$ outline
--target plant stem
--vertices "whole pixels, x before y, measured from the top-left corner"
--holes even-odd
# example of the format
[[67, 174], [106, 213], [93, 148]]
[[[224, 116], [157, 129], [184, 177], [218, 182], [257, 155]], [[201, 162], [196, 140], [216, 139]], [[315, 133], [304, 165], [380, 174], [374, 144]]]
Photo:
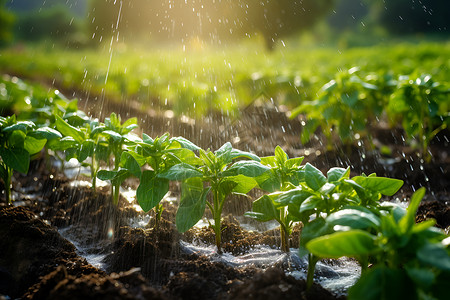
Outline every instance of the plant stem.
[[211, 213], [213, 213], [214, 223], [214, 227], [213, 227], [215, 234], [215, 241], [217, 248], [217, 252], [221, 254], [223, 253], [221, 247], [221, 212], [220, 207], [221, 207], [219, 199], [219, 194], [218, 190], [214, 187], [213, 198], [213, 205], [214, 211]]
[[315, 267], [319, 259], [318, 257], [310, 253], [308, 255], [308, 263], [307, 282], [307, 290], [308, 290], [312, 287], [313, 283], [313, 282]]
[[288, 253], [290, 252], [289, 243], [289, 232], [287, 227], [285, 223], [286, 221], [285, 213], [285, 209], [283, 207], [280, 211], [280, 219], [281, 221], [280, 225], [281, 245], [281, 250], [284, 252]]
[[5, 182], [5, 195], [7, 203], [10, 204], [12, 203], [11, 198], [11, 181], [13, 173], [13, 172], [12, 168], [6, 167], [7, 177], [6, 175]]
[[113, 184], [112, 187], [113, 203], [116, 207], [117, 206], [119, 201], [119, 197], [120, 193], [119, 194], [120, 188], [120, 184]]

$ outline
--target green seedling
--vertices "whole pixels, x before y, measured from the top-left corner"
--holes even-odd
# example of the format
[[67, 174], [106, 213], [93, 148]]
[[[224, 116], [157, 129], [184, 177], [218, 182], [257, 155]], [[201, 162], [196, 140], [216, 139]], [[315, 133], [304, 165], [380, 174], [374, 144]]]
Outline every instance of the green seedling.
[[[113, 171], [101, 170], [98, 173], [98, 178], [111, 181], [111, 191], [113, 203], [117, 205], [119, 200], [119, 192], [120, 184], [123, 182], [125, 174], [119, 170], [121, 162], [127, 164], [130, 159], [130, 155], [123, 156], [124, 151], [126, 151], [125, 146], [131, 147], [137, 142], [142, 141], [139, 138], [131, 133], [132, 130], [138, 127], [136, 118], [131, 118], [122, 123], [121, 122], [121, 118], [114, 113], [111, 113], [110, 117], [105, 119], [105, 130], [102, 131], [102, 136], [105, 138], [108, 145], [109, 151], [113, 155], [114, 165]], [[129, 175], [135, 175], [134, 170], [130, 170]], [[136, 177], [140, 177], [140, 174]], [[133, 166], [134, 162], [132, 162]]]
[[142, 165], [147, 164], [152, 170], [145, 170], [141, 173], [140, 182], [136, 192], [137, 201], [145, 213], [154, 208], [156, 217], [155, 228], [157, 228], [163, 211], [163, 206], [161, 201], [169, 190], [169, 179], [158, 177], [159, 174], [169, 169], [173, 166], [180, 163], [199, 164], [199, 160], [192, 151], [199, 150], [199, 147], [195, 145], [191, 142], [181, 137], [170, 138], [168, 133], [154, 139], [143, 133], [143, 140], [137, 144], [133, 151], [128, 152]]
[[416, 138], [419, 143], [422, 156], [429, 162], [431, 158], [428, 148], [430, 142], [434, 136], [450, 124], [450, 89], [432, 79], [431, 75], [424, 74], [414, 80], [407, 76], [400, 76], [395, 91], [390, 96], [388, 108], [388, 113], [393, 120], [402, 122], [403, 129], [410, 138]]
[[[97, 175], [100, 165], [100, 161], [107, 161], [109, 155], [107, 141], [100, 135], [107, 128], [97, 120], [91, 120], [82, 127], [76, 127], [71, 125], [56, 114], [55, 119], [56, 128], [61, 132], [64, 137], [57, 142], [49, 144], [49, 148], [55, 151], [64, 151], [65, 155], [65, 160], [75, 158], [84, 165], [89, 167], [93, 191], [96, 192], [96, 181]], [[91, 161], [87, 161], [89, 157]]]
[[[325, 224], [324, 217], [340, 210], [349, 205], [368, 207], [375, 209], [379, 207], [379, 200], [382, 195], [393, 195], [404, 183], [400, 180], [378, 177], [373, 174], [369, 176], [357, 176], [350, 179], [350, 170], [342, 168], [333, 168], [328, 171], [326, 176], [308, 162], [303, 169], [304, 181], [300, 181], [297, 186], [289, 190], [265, 195], [254, 202], [253, 207], [253, 212], [246, 214], [260, 221], [278, 220], [282, 227], [289, 228], [295, 222], [301, 222], [303, 226], [300, 242], [300, 256], [308, 255], [309, 264], [307, 278], [308, 287], [312, 286], [315, 266], [319, 258], [307, 250], [305, 246], [310, 240], [328, 233], [329, 229]], [[280, 217], [280, 213], [284, 214], [284, 219]]]
[[[319, 257], [334, 258], [345, 256], [357, 258], [362, 267], [361, 279], [349, 290], [349, 299], [396, 299], [405, 297], [409, 299], [443, 299], [447, 296], [446, 292], [450, 273], [449, 237], [433, 226], [436, 221], [430, 220], [415, 224], [415, 216], [421, 200], [425, 193], [425, 189], [421, 188], [412, 195], [410, 205], [406, 210], [395, 204], [389, 203], [377, 212], [359, 207], [350, 207], [330, 215], [326, 219], [325, 223], [332, 233], [315, 238], [308, 242], [306, 246], [310, 252]], [[372, 267], [368, 268], [370, 262]]]
[[98, 171], [97, 177], [102, 180], [106, 180], [110, 181], [113, 188], [113, 204], [118, 206], [119, 196], [119, 190], [122, 183], [128, 178], [133, 176], [137, 178], [141, 178], [142, 173], [141, 169], [142, 165], [138, 163], [134, 156], [127, 152], [122, 152], [120, 160], [117, 165], [117, 169], [113, 170], [102, 170]]
[[0, 154], [1, 158], [0, 165], [0, 175], [3, 181], [5, 188], [5, 196], [7, 203], [11, 203], [11, 181], [14, 170], [27, 175], [31, 156], [41, 151], [48, 140], [60, 138], [61, 134], [57, 131], [48, 127], [44, 127], [38, 128], [32, 121], [17, 121], [15, 115], [8, 117], [0, 117]]
[[[303, 160], [303, 157], [289, 159], [288, 155], [278, 145], [275, 150], [275, 155], [261, 158], [261, 163], [269, 168], [266, 172], [255, 178], [260, 188], [268, 192], [273, 193], [279, 191], [288, 191], [298, 185], [304, 180], [304, 168], [301, 164]], [[293, 221], [285, 206], [277, 205], [276, 199], [279, 194], [276, 193], [271, 195], [265, 195], [254, 201], [253, 206], [253, 211], [245, 213], [245, 216], [264, 222], [265, 221], [275, 220], [280, 223], [281, 246], [281, 251], [289, 252], [289, 236], [292, 231]]]
[[[246, 194], [257, 185], [254, 178], [267, 171], [269, 168], [261, 164], [259, 157], [251, 153], [233, 149], [230, 143], [226, 143], [221, 148], [214, 152], [209, 151], [199, 150], [199, 154], [200, 161], [193, 163], [182, 163], [174, 165], [166, 171], [158, 175], [161, 178], [165, 178], [171, 180], [182, 181], [182, 193], [180, 203], [176, 217], [176, 226], [180, 232], [185, 232], [197, 223], [202, 217], [207, 205], [212, 213], [214, 221], [213, 227], [215, 234], [215, 240], [218, 253], [222, 253], [221, 244], [221, 217], [222, 209], [227, 197], [231, 194]], [[212, 202], [207, 201], [208, 194], [212, 194]], [[235, 161], [239, 158], [246, 158], [251, 160], [243, 160]]]
[[307, 143], [320, 125], [321, 130], [328, 139], [328, 147], [332, 147], [332, 134], [335, 130], [338, 136], [344, 144], [350, 144], [353, 140], [356, 133], [363, 137], [367, 131], [367, 127], [381, 114], [383, 107], [378, 98], [371, 97], [370, 91], [378, 90], [376, 86], [365, 81], [357, 75], [358, 68], [351, 68], [350, 70], [338, 73], [335, 78], [324, 85], [320, 90], [318, 99], [311, 101], [305, 101], [298, 107], [292, 111], [291, 117], [295, 117], [303, 112], [307, 117], [307, 122], [302, 131], [301, 136], [302, 143]]

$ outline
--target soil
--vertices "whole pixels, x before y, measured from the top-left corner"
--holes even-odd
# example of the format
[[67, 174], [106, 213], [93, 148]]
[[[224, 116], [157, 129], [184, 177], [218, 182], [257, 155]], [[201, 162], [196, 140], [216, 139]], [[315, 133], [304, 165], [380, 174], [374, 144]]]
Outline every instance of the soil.
[[[334, 299], [339, 298], [317, 284], [307, 292], [305, 282], [285, 275], [282, 265], [267, 269], [252, 267], [235, 268], [194, 253], [185, 252], [179, 241], [215, 244], [212, 228], [194, 228], [183, 234], [178, 233], [174, 225], [176, 204], [164, 202], [165, 209], [157, 231], [153, 220], [144, 228], [129, 227], [130, 218], [144, 217], [126, 199], [121, 198], [118, 206], [112, 205], [108, 187], [99, 187], [96, 193], [86, 186], [77, 186], [59, 170], [48, 167], [51, 163], [42, 157], [33, 161], [28, 176], [15, 174], [13, 180], [16, 199], [13, 205], [0, 204], [0, 294], [12, 298], [37, 299], [279, 299], [288, 297], [298, 299]], [[249, 106], [236, 121], [211, 115], [200, 121], [170, 118], [164, 112], [148, 109], [142, 110], [133, 102], [119, 105], [108, 101], [100, 107], [97, 103], [101, 102], [78, 95], [81, 100], [79, 105], [88, 112], [102, 111], [103, 117], [113, 111], [120, 112], [123, 119], [136, 115], [141, 121], [142, 130], [152, 136], [160, 135], [167, 131], [173, 136], [182, 135], [204, 148], [216, 149], [225, 142], [232, 141], [235, 148], [254, 152], [261, 156], [272, 155], [276, 145], [280, 145], [291, 157], [301, 156], [325, 172], [333, 166], [350, 167], [354, 175], [363, 173], [404, 179], [405, 185], [394, 198], [406, 202], [417, 188], [425, 186], [428, 192], [418, 211], [417, 221], [434, 218], [437, 226], [448, 231], [450, 224], [450, 162], [449, 131], [443, 132], [433, 140], [430, 148], [433, 155], [430, 163], [424, 162], [417, 153], [403, 142], [401, 130], [385, 130], [382, 125], [373, 128], [371, 146], [364, 140], [343, 150], [329, 150], [321, 144], [320, 134], [308, 144], [300, 144], [301, 118], [290, 120], [285, 113], [273, 107]], [[279, 230], [260, 232], [243, 230], [236, 218], [251, 208], [251, 200], [237, 197], [231, 199], [224, 209], [223, 236], [223, 251], [237, 255], [247, 253], [253, 246], [263, 244], [274, 248], [280, 246]], [[61, 236], [63, 230], [79, 242], [78, 246], [87, 246], [88, 252], [104, 254], [105, 270], [101, 270], [89, 264], [71, 242]], [[297, 247], [301, 227], [297, 226], [290, 240], [291, 247]], [[390, 149], [390, 154], [380, 155], [382, 146]], [[174, 195], [179, 194], [179, 186], [175, 184], [171, 187]], [[134, 182], [126, 182], [130, 186], [135, 186]], [[254, 199], [260, 192], [251, 195]]]

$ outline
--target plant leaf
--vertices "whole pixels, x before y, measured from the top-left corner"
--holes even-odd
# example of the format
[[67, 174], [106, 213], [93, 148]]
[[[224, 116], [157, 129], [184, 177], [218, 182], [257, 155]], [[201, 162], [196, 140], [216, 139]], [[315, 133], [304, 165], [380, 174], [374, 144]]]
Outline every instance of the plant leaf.
[[184, 163], [180, 163], [180, 164], [175, 165], [170, 168], [166, 171], [159, 174], [157, 176], [161, 178], [165, 178], [174, 181], [180, 181], [195, 177], [201, 177], [203, 174], [194, 167], [188, 164]]
[[280, 221], [280, 212], [275, 207], [271, 199], [268, 195], [264, 195], [253, 202], [252, 208], [252, 212], [246, 212], [244, 215], [251, 218], [264, 222], [272, 220]]
[[57, 130], [64, 136], [69, 136], [74, 138], [77, 142], [81, 144], [84, 140], [84, 135], [81, 130], [67, 123], [67, 122], [57, 115], [55, 115], [55, 121]]
[[381, 224], [380, 219], [376, 215], [365, 212], [355, 209], [343, 209], [332, 214], [325, 219], [332, 226], [339, 225], [343, 226], [347, 226], [353, 229], [364, 229], [374, 228], [372, 229], [380, 228]]
[[392, 269], [382, 266], [378, 266], [368, 270], [357, 282], [355, 285], [350, 288], [348, 298], [351, 299], [380, 300], [414, 299], [417, 299], [416, 290], [413, 288], [414, 284], [406, 275], [405, 271], [396, 269]]
[[177, 211], [176, 218], [176, 226], [179, 232], [185, 232], [195, 225], [202, 217], [204, 213], [206, 206], [206, 199], [207, 195], [211, 188], [209, 187], [203, 189], [203, 183], [201, 178], [189, 178], [182, 183], [182, 193], [179, 207]]
[[348, 177], [350, 173], [350, 168], [348, 167], [347, 169], [335, 167], [333, 168], [331, 168], [327, 173], [327, 178], [328, 182], [334, 182], [340, 180], [341, 178]]
[[164, 178], [160, 178], [156, 177], [156, 172], [149, 170], [145, 170], [142, 174], [140, 179], [140, 183], [137, 189], [136, 194], [137, 201], [144, 212], [147, 212], [160, 203], [160, 202], [169, 190], [169, 180]]
[[315, 191], [319, 190], [327, 181], [327, 179], [322, 173], [322, 172], [310, 164], [308, 162], [305, 166], [305, 181], [308, 187], [309, 187]]
[[28, 171], [30, 160], [30, 155], [28, 151], [22, 148], [12, 149], [10, 149], [0, 148], [0, 153], [3, 161], [4, 161], [7, 166], [21, 173], [26, 174], [28, 173]]
[[416, 213], [421, 201], [425, 194], [426, 190], [423, 186], [422, 188], [419, 189], [412, 195], [409, 206], [408, 206], [406, 215], [402, 217], [402, 218], [399, 223], [399, 226], [403, 229], [401, 230], [405, 233], [409, 232], [415, 223], [415, 217]]
[[26, 136], [24, 142], [24, 149], [27, 150], [30, 155], [37, 153], [42, 150], [45, 145], [47, 141], [46, 139], [36, 139], [32, 137], [28, 136]]
[[233, 164], [230, 168], [223, 172], [222, 171], [222, 176], [226, 177], [228, 176], [232, 176], [243, 175], [249, 177], [256, 177], [260, 175], [269, 170], [271, 169], [266, 166], [265, 166], [260, 163], [259, 162], [250, 160], [251, 161], [239, 161]]
[[325, 258], [339, 258], [344, 256], [355, 257], [366, 256], [374, 252], [377, 248], [375, 241], [375, 237], [365, 231], [359, 230], [351, 230], [349, 231], [343, 231], [319, 237], [312, 240], [306, 244], [306, 248], [312, 253], [317, 256]]

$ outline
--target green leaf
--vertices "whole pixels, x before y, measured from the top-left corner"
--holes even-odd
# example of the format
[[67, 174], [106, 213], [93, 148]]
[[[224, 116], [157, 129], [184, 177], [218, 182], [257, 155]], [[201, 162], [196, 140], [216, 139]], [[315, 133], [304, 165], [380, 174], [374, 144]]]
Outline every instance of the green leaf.
[[147, 144], [152, 145], [154, 144], [154, 140], [148, 135], [144, 133], [142, 134], [143, 138], [143, 142]]
[[288, 159], [285, 164], [285, 166], [289, 169], [296, 169], [301, 167], [301, 163], [303, 162], [304, 158], [305, 157], [298, 157], [296, 158]]
[[102, 170], [101, 170], [97, 173], [97, 177], [101, 180], [105, 180], [103, 181], [109, 180], [113, 180], [116, 176], [118, 172], [119, 171]]
[[247, 158], [259, 162], [261, 159], [256, 155], [252, 153], [243, 151], [236, 149], [232, 149], [230, 155], [231, 155], [231, 159], [242, 158]]
[[423, 246], [417, 251], [417, 256], [418, 260], [425, 264], [438, 269], [446, 272], [450, 272], [450, 255], [442, 245], [437, 243], [428, 243]]
[[382, 266], [378, 266], [368, 270], [365, 274], [363, 274], [356, 284], [349, 289], [348, 299], [383, 300], [414, 299], [418, 299], [414, 285], [403, 270], [392, 269]]
[[270, 221], [271, 220], [275, 220], [280, 221], [280, 212], [275, 207], [271, 199], [268, 195], [264, 195], [253, 202], [252, 208], [253, 212], [246, 212], [244, 215], [262, 222]]
[[268, 192], [272, 192], [279, 191], [281, 188], [281, 182], [279, 178], [276, 174], [274, 170], [271, 170], [266, 172], [255, 178], [256, 181], [261, 189]]
[[326, 218], [326, 221], [332, 226], [338, 225], [343, 226], [347, 226], [353, 229], [364, 229], [364, 230], [372, 228], [375, 229], [380, 228], [381, 222], [379, 218], [375, 215], [371, 213], [366, 212], [355, 209], [343, 209], [332, 214]]
[[299, 248], [299, 256], [303, 256], [309, 253], [309, 250], [307, 250], [306, 245], [312, 240], [316, 238], [333, 232], [333, 230], [326, 222], [324, 218], [319, 217], [310, 222], [305, 224], [302, 230]]
[[26, 136], [27, 135], [23, 132], [19, 130], [15, 130], [17, 131], [14, 131], [9, 135], [8, 140], [9, 145], [7, 146], [10, 148], [22, 148], [24, 147], [24, 143]]
[[395, 194], [399, 190], [403, 184], [402, 180], [390, 178], [380, 177], [369, 177], [357, 176], [352, 178], [354, 181], [364, 188], [369, 190], [373, 192], [381, 193], [382, 195], [391, 196]]
[[275, 156], [265, 156], [267, 157], [262, 157], [261, 159], [261, 163], [264, 165], [272, 167], [276, 167], [276, 163]]
[[131, 154], [127, 152], [123, 152], [121, 156], [120, 166], [135, 176], [139, 178], [141, 175], [141, 170], [140, 166], [136, 160]]
[[28, 130], [28, 128], [31, 128], [35, 126], [35, 124], [31, 121], [20, 121], [16, 123], [6, 127], [1, 131], [6, 132], [10, 132], [17, 131], [15, 130], [21, 131], [26, 134]]
[[170, 140], [173, 141], [175, 141], [179, 143], [182, 148], [188, 149], [192, 151], [195, 151], [200, 149], [200, 147], [199, 147], [190, 141], [183, 137], [174, 137]]
[[169, 180], [162, 178], [155, 177], [156, 173], [150, 170], [145, 170], [142, 174], [140, 179], [140, 183], [137, 189], [136, 194], [137, 201], [144, 212], [147, 212], [160, 203], [160, 202], [169, 190]]
[[294, 203], [300, 206], [306, 199], [312, 195], [311, 192], [298, 188], [284, 192], [280, 193], [279, 193], [277, 197], [274, 198], [274, 202], [284, 206], [288, 205], [290, 203]]
[[304, 200], [300, 206], [300, 213], [303, 213], [307, 211], [316, 209], [323, 201], [323, 199], [322, 198], [315, 195], [313, 195]]
[[409, 206], [408, 206], [406, 215], [401, 219], [399, 225], [402, 229], [403, 232], [405, 233], [409, 232], [415, 223], [415, 217], [416, 213], [421, 201], [425, 194], [426, 190], [423, 186], [422, 188], [419, 189], [412, 195]]
[[77, 142], [81, 144], [84, 140], [84, 136], [83, 132], [79, 129], [70, 125], [67, 122], [57, 115], [55, 115], [55, 121], [57, 130], [64, 136], [69, 136], [74, 138]]
[[233, 186], [230, 192], [242, 194], [246, 194], [255, 187], [257, 183], [256, 182], [253, 178], [247, 177], [243, 175], [239, 175], [235, 176], [230, 176], [223, 180], [222, 183], [231, 182], [233, 183]]
[[27, 136], [30, 136], [37, 139], [45, 139], [50, 140], [60, 138], [62, 138], [62, 136], [60, 132], [54, 129], [47, 127], [42, 127], [35, 130], [28, 132]]
[[359, 230], [351, 230], [349, 231], [343, 231], [319, 237], [312, 240], [306, 244], [306, 248], [312, 253], [317, 256], [325, 258], [339, 258], [344, 256], [353, 257], [367, 256], [377, 250], [377, 246], [375, 243], [375, 237], [365, 231]]
[[260, 175], [269, 170], [271, 169], [267, 167], [256, 161], [239, 161], [235, 163], [230, 167], [230, 168], [223, 172], [222, 171], [222, 176], [226, 177], [228, 176], [232, 176], [243, 175], [249, 177], [256, 177]]
[[87, 158], [92, 156], [94, 152], [95, 144], [93, 140], [85, 140], [81, 145], [81, 146], [78, 152], [77, 159], [80, 162], [82, 162], [87, 159]]
[[55, 140], [50, 140], [49, 143], [49, 148], [56, 151], [63, 151], [70, 148], [75, 148], [79, 147], [79, 143], [76, 141], [75, 141], [73, 137], [67, 136], [68, 137], [64, 137], [57, 141]]
[[109, 137], [115, 142], [120, 142], [124, 139], [122, 135], [114, 131], [110, 130], [105, 130], [107, 131], [103, 131], [103, 134]]
[[32, 137], [28, 136], [26, 136], [24, 142], [24, 149], [27, 150], [30, 155], [32, 155], [41, 151], [45, 145], [47, 141], [46, 139], [36, 139]]
[[436, 276], [432, 270], [432, 269], [419, 268], [415, 268], [405, 267], [405, 269], [409, 277], [414, 281], [415, 285], [422, 288], [423, 289], [427, 289], [432, 286], [436, 278]]
[[327, 173], [328, 182], [333, 182], [338, 181], [343, 178], [348, 178], [348, 177], [350, 173], [350, 168], [348, 167], [347, 169], [335, 167], [333, 168], [331, 168]]
[[127, 169], [122, 169], [120, 167], [117, 173], [113, 179], [111, 180], [111, 184], [114, 185], [119, 185], [126, 179], [132, 176], [133, 174], [128, 171]]
[[24, 174], [27, 174], [28, 172], [29, 165], [30, 161], [30, 155], [28, 151], [22, 148], [12, 149], [10, 149], [0, 148], [0, 152], [2, 159], [4, 162], [8, 167], [13, 169]]
[[288, 156], [283, 150], [280, 146], [276, 146], [275, 151], [275, 157], [277, 162], [279, 166], [284, 166], [286, 162], [289, 158]]
[[327, 181], [326, 177], [322, 174], [322, 172], [310, 164], [308, 162], [305, 166], [305, 181], [308, 187], [309, 187], [315, 191], [319, 190]]
[[229, 164], [232, 161], [231, 152], [233, 150], [232, 146], [230, 142], [227, 142], [214, 153], [218, 161], [225, 165]]
[[175, 165], [170, 168], [166, 171], [159, 174], [157, 176], [161, 178], [165, 178], [174, 181], [180, 181], [195, 177], [202, 177], [203, 174], [194, 167], [188, 164], [184, 163], [180, 163], [180, 164]]
[[193, 151], [185, 148], [177, 148], [175, 149], [171, 149], [167, 150], [167, 153], [169, 153], [175, 156], [177, 161], [180, 161], [187, 164], [192, 165], [200, 165], [204, 162], [201, 159], [196, 156]]
[[182, 193], [179, 207], [177, 211], [176, 218], [176, 226], [179, 232], [185, 232], [195, 225], [202, 217], [204, 213], [206, 206], [206, 198], [211, 188], [209, 187], [203, 189], [203, 184], [201, 178], [192, 178], [185, 180], [182, 184]]

